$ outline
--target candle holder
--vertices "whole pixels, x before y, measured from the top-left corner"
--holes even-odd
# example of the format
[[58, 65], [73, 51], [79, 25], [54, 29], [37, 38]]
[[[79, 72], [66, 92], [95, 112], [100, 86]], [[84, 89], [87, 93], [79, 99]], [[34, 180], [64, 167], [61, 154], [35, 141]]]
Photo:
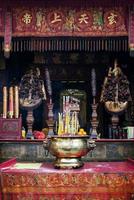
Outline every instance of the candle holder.
[[49, 131], [48, 129], [48, 135], [50, 136], [54, 135], [54, 130], [53, 132], [54, 126], [55, 121], [54, 123], [53, 107], [52, 99], [51, 96], [48, 105], [47, 103], [48, 109], [48, 119], [46, 120], [48, 127]]
[[94, 96], [93, 98], [93, 104], [91, 105], [92, 109], [92, 113], [91, 124], [92, 126], [90, 134], [91, 134], [90, 137], [91, 138], [92, 138], [96, 139], [98, 136], [97, 131], [98, 123], [99, 123], [97, 119], [97, 110], [96, 112], [98, 104], [96, 103], [95, 98]]
[[90, 134], [91, 134], [90, 137], [96, 139], [98, 137], [97, 132], [98, 121], [97, 118], [97, 110], [96, 112], [97, 108], [98, 104], [97, 104], [95, 99], [96, 95], [96, 75], [95, 68], [92, 68], [91, 73], [91, 84], [92, 90], [93, 102], [91, 106], [92, 108], [92, 113], [91, 124], [92, 126]]

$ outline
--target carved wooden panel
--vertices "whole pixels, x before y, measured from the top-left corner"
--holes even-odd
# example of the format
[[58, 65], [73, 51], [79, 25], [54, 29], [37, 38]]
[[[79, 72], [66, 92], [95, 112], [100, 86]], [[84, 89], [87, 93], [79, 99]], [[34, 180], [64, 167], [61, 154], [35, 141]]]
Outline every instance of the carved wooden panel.
[[21, 124], [22, 126], [21, 118], [17, 119], [8, 119], [0, 118], [0, 139], [20, 139], [21, 137]]

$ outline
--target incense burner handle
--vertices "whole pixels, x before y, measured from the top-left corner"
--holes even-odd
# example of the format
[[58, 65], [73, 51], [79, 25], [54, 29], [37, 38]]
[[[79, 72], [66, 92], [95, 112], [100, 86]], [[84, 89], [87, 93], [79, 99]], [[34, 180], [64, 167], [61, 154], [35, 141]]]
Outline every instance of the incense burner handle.
[[87, 146], [89, 151], [93, 150], [96, 146], [95, 141], [91, 139], [88, 139], [87, 142]]

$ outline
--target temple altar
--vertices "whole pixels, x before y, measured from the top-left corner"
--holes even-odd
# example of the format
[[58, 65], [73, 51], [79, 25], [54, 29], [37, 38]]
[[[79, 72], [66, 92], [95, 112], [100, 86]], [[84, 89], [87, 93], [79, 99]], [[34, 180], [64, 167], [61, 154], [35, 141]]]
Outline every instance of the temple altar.
[[84, 167], [75, 170], [71, 169], [70, 170], [64, 169], [60, 170], [54, 169], [51, 163], [39, 163], [21, 162], [17, 162], [16, 159], [11, 159], [0, 165], [1, 175], [0, 174], [1, 184], [1, 191], [2, 199], [6, 200], [8, 199], [17, 200], [24, 199], [39, 200], [46, 199], [50, 200], [54, 199], [71, 200], [83, 200], [87, 199], [102, 200], [115, 199], [126, 200], [130, 200], [134, 198], [134, 161], [131, 159], [123, 162], [99, 162], [85, 163]]
[[[134, 4], [133, 0], [127, 0], [127, 6], [125, 0], [114, 1], [108, 0], [99, 1], [67, 0], [48, 1], [42, 0], [21, 0], [17, 2], [16, 0], [8, 1], [6, 0], [0, 4], [0, 200], [134, 200], [134, 67]], [[61, 139], [72, 137], [73, 142], [68, 143], [64, 141], [61, 149], [61, 142], [59, 146], [53, 145], [61, 151], [62, 158], [67, 160], [67, 154], [79, 157], [82, 150], [77, 147], [81, 147], [86, 153], [81, 156], [82, 165], [76, 166], [72, 169], [64, 168], [56, 169], [54, 162], [57, 155], [52, 153], [50, 149], [50, 140], [54, 137]], [[75, 137], [83, 138], [87, 136], [83, 146], [79, 143], [74, 142]], [[89, 152], [89, 140], [95, 143], [94, 149]], [[45, 141], [48, 145], [47, 154], [44, 147]], [[78, 154], [73, 152], [78, 149]]]
[[[35, 1], [33, 0], [31, 6], [26, 5], [22, 8], [21, 4], [7, 4], [10, 9], [6, 9], [2, 3], [0, 11], [0, 18], [4, 25], [0, 31], [0, 35], [4, 40], [3, 45], [4, 53], [1, 57], [3, 64], [0, 73], [5, 73], [6, 81], [3, 77], [0, 87], [6, 90], [0, 97], [0, 101], [3, 105], [0, 106], [1, 111], [3, 109], [2, 118], [18, 118], [20, 114], [22, 118], [22, 125], [26, 130], [27, 134], [27, 138], [34, 138], [33, 131], [40, 131], [51, 126], [51, 132], [57, 134], [59, 124], [58, 119], [59, 113], [64, 112], [69, 108], [68, 117], [73, 120], [69, 122], [66, 127], [69, 125], [67, 132], [74, 133], [74, 127], [76, 128], [75, 132], [79, 132], [78, 129], [83, 128], [85, 132], [93, 138], [127, 139], [127, 135], [123, 133], [124, 127], [133, 126], [134, 118], [133, 114], [134, 107], [130, 99], [133, 99], [133, 76], [130, 72], [133, 68], [133, 58], [129, 55], [129, 51], [133, 51], [133, 9], [129, 9], [131, 6], [131, 0], [128, 7], [123, 2], [116, 5], [112, 1], [107, 5], [98, 7], [99, 2], [96, 1], [96, 6], [91, 6], [90, 2], [82, 4], [78, 1], [78, 8], [74, 3], [61, 7], [57, 8], [57, 5], [45, 2], [41, 9], [42, 2], [37, 6]], [[105, 110], [106, 105], [114, 105], [115, 97], [117, 101], [115, 105], [119, 107], [125, 104], [121, 110], [118, 109], [118, 113], [122, 117], [116, 117]], [[11, 89], [17, 86], [17, 102], [12, 98], [16, 93], [11, 95]], [[115, 76], [115, 70], [120, 68], [118, 76]], [[72, 126], [74, 120], [77, 124], [77, 128]], [[18, 113], [15, 117], [15, 107]], [[22, 131], [19, 128], [19, 137]], [[11, 102], [15, 104], [12, 109]], [[125, 23], [128, 18], [129, 23]], [[64, 106], [64, 104], [69, 104], [69, 106]], [[109, 81], [105, 83], [106, 78]], [[132, 88], [129, 88], [129, 83]]]
[[[45, 153], [43, 147], [43, 141], [45, 140], [40, 139], [28, 140], [30, 139], [25, 139], [17, 140], [10, 139], [6, 140], [0, 140], [0, 161], [4, 161], [13, 158], [11, 157], [16, 157], [17, 161], [19, 161], [24, 162], [22, 161], [31, 162], [54, 162], [54, 158], [50, 153], [46, 158]], [[96, 145], [95, 149], [91, 152], [90, 152], [85, 156], [81, 158], [86, 162], [97, 161], [103, 162], [110, 161], [123, 161], [129, 158], [134, 158], [134, 140], [132, 139], [97, 139], [96, 141], [95, 139]]]

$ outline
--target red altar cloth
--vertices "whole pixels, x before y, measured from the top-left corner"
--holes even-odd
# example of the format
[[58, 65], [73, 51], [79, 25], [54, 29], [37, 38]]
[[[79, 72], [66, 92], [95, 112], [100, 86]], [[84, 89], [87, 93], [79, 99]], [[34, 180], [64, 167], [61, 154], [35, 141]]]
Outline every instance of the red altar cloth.
[[84, 167], [79, 169], [63, 170], [54, 169], [52, 164], [48, 163], [26, 163], [24, 166], [24, 163], [16, 163], [13, 161], [8, 164], [0, 166], [1, 168], [1, 176], [2, 198], [4, 200], [66, 200], [130, 200], [134, 199], [134, 162], [130, 161], [120, 162], [95, 162], [85, 163]]

